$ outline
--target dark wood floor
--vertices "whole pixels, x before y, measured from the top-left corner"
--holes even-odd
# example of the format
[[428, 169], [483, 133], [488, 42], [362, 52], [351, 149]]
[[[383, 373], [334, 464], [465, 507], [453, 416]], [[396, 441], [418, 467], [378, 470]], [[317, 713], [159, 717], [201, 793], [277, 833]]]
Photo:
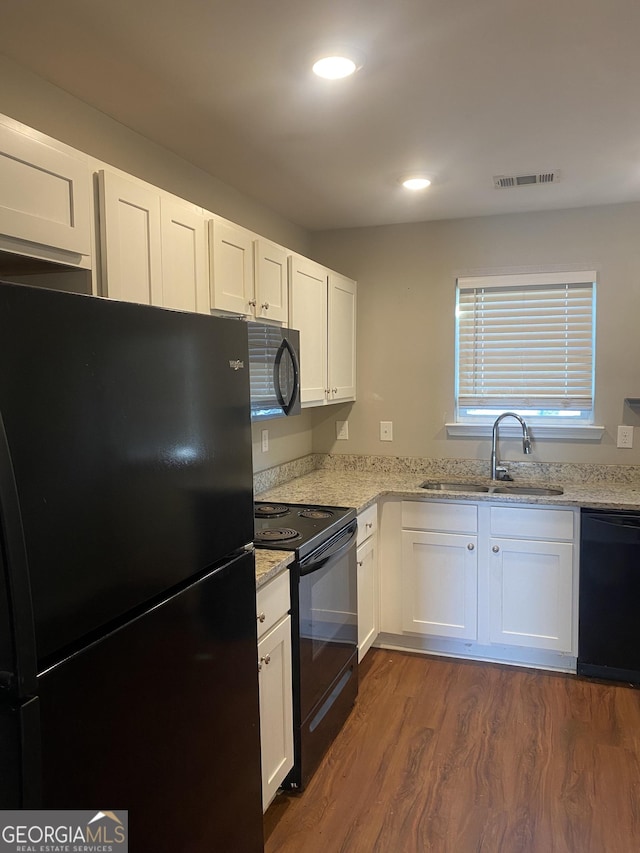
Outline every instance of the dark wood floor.
[[361, 666], [359, 702], [303, 795], [279, 795], [265, 816], [265, 853], [550, 853], [637, 853], [640, 849], [640, 690], [582, 680], [575, 677], [480, 663], [448, 660], [372, 649]]

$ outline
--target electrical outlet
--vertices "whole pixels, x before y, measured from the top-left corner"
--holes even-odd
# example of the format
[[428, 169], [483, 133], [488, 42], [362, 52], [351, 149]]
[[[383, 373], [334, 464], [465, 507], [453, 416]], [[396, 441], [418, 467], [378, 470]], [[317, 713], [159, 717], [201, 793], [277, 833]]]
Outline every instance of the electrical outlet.
[[261, 448], [264, 453], [268, 452], [269, 448], [269, 433], [268, 429], [263, 429], [261, 432]]
[[393, 423], [389, 421], [380, 421], [380, 441], [393, 441]]
[[617, 431], [617, 448], [633, 448], [633, 427], [631, 426], [619, 425]]
[[348, 421], [336, 421], [336, 436], [337, 440], [346, 440], [349, 438], [348, 429]]

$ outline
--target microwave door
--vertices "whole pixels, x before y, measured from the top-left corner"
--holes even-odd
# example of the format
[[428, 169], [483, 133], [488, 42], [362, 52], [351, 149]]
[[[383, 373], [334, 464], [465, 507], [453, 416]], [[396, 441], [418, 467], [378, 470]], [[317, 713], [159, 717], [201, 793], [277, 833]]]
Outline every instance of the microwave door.
[[[296, 352], [285, 336], [278, 348], [274, 362], [274, 372], [273, 377], [275, 393], [285, 415], [289, 415], [295, 406], [299, 395], [299, 367]], [[286, 353], [287, 357], [283, 364], [283, 358]], [[285, 386], [283, 391], [283, 378]]]

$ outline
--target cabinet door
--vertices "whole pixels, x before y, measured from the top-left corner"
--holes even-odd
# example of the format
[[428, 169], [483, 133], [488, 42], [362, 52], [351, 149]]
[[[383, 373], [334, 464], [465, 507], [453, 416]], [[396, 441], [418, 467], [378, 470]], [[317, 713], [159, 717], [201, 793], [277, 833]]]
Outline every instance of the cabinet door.
[[258, 645], [260, 700], [260, 723], [262, 770], [263, 810], [267, 808], [293, 764], [293, 731], [291, 653], [291, 618], [287, 616], [262, 638]]
[[331, 272], [328, 279], [328, 375], [329, 401], [334, 402], [355, 400], [356, 396], [356, 283], [348, 278]]
[[290, 300], [290, 326], [300, 331], [300, 352], [301, 400], [302, 406], [315, 406], [325, 404], [327, 396], [327, 271], [321, 266], [297, 255], [290, 258], [289, 296]]
[[286, 325], [288, 321], [288, 283], [287, 254], [286, 250], [264, 239], [256, 239], [255, 244], [255, 295], [256, 303], [255, 312], [257, 317], [274, 320]]
[[87, 161], [63, 152], [32, 135], [27, 135], [16, 128], [0, 123], [0, 234], [57, 249], [88, 259], [91, 254], [91, 229], [92, 215], [90, 201], [91, 177]]
[[246, 315], [253, 315], [255, 307], [254, 282], [253, 235], [238, 226], [218, 219], [209, 220], [210, 253], [211, 308]]
[[402, 530], [402, 543], [403, 630], [424, 635], [468, 639], [477, 639], [477, 547], [476, 536]]
[[357, 581], [358, 611], [358, 662], [362, 660], [376, 638], [379, 631], [378, 600], [378, 573], [377, 540], [376, 536], [371, 536], [357, 549], [357, 564], [358, 568]]
[[572, 652], [572, 608], [573, 544], [525, 540], [516, 540], [493, 538], [490, 542], [490, 639], [493, 643]]
[[114, 299], [145, 304], [162, 305], [162, 267], [161, 248], [160, 195], [153, 189], [126, 179], [114, 173], [101, 171], [99, 175], [101, 226], [102, 295]]
[[207, 239], [205, 222], [203, 214], [169, 199], [161, 198], [162, 271], [162, 303], [164, 307], [209, 314], [209, 290], [207, 260]]

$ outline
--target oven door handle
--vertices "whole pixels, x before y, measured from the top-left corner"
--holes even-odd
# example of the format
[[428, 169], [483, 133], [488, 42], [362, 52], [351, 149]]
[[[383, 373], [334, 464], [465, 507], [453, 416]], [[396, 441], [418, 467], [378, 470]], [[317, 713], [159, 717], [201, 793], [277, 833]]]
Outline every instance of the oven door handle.
[[340, 557], [347, 553], [354, 545], [357, 534], [357, 522], [354, 520], [345, 531], [334, 540], [327, 549], [323, 551], [315, 558], [301, 564], [299, 573], [301, 577], [308, 575], [323, 568], [329, 561]]

